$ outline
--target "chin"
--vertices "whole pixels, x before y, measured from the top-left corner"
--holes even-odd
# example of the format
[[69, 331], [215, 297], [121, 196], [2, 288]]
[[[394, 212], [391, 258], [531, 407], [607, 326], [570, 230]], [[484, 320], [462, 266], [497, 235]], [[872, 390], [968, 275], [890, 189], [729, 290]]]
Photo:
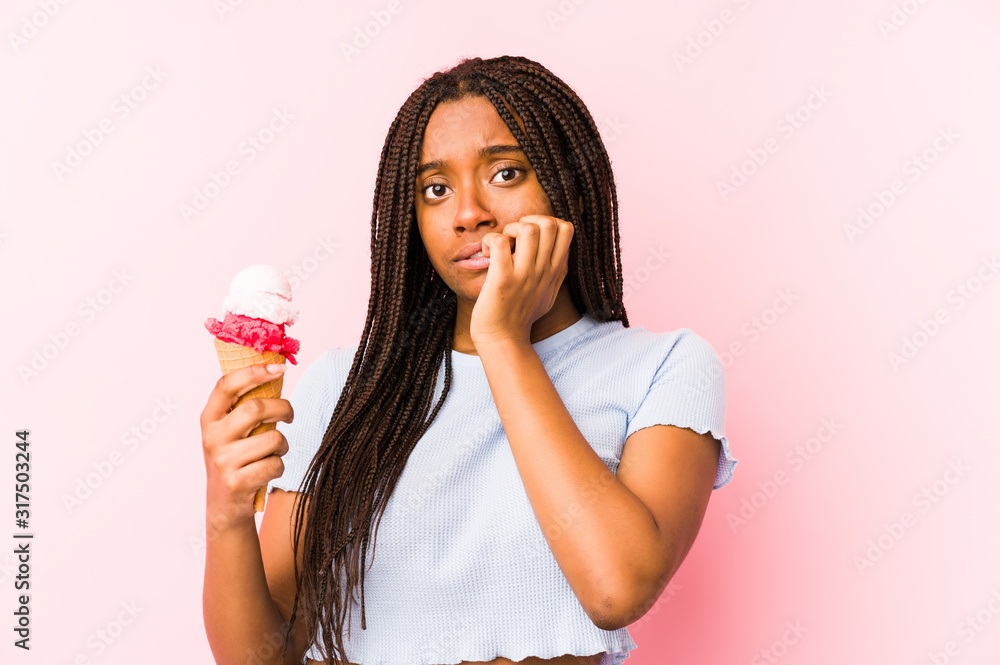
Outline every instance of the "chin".
[[458, 289], [452, 287], [452, 290], [461, 298], [473, 302], [477, 301], [482, 289], [485, 276], [484, 274], [481, 278], [465, 279]]
[[481, 284], [474, 288], [467, 288], [458, 294], [465, 299], [472, 302], [476, 302], [481, 292]]

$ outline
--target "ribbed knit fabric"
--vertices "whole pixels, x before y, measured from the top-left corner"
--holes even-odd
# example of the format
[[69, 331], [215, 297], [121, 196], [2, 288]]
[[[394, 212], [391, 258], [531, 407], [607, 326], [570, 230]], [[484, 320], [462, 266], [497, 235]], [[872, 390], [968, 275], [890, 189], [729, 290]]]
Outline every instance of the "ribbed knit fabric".
[[[452, 351], [453, 382], [444, 405], [411, 454], [389, 500], [373, 547], [369, 549], [365, 582], [366, 630], [361, 631], [359, 603], [349, 612], [351, 629], [343, 638], [349, 661], [358, 665], [449, 664], [505, 657], [514, 660], [605, 653], [600, 665], [620, 663], [636, 645], [626, 629], [603, 631], [589, 619], [552, 555], [525, 492], [479, 356]], [[711, 345], [687, 328], [660, 334], [585, 315], [569, 327], [532, 345], [582, 434], [612, 472], [616, 472], [628, 436], [645, 427], [663, 423], [709, 433], [723, 444], [714, 489], [727, 485], [736, 465], [724, 435], [725, 387], [720, 359]], [[296, 492], [327, 428], [357, 348], [357, 344], [326, 351], [303, 372], [290, 399], [295, 413], [294, 422], [277, 424], [290, 443], [283, 474], [269, 486]], [[435, 404], [443, 388], [443, 364], [435, 393]], [[306, 655], [323, 661], [318, 643]]]

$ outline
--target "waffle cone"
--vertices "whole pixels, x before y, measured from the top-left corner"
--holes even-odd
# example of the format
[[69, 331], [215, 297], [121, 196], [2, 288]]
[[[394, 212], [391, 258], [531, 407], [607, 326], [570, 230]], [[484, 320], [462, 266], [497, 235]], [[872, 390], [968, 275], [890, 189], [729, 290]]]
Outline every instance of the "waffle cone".
[[[260, 353], [251, 347], [225, 342], [215, 337], [215, 346], [222, 371], [224, 375], [245, 367], [257, 364], [284, 364], [287, 360], [281, 353], [267, 351]], [[256, 398], [280, 398], [283, 384], [283, 373], [274, 380], [254, 388], [240, 397], [232, 409], [236, 408], [245, 401]], [[264, 508], [266, 487], [262, 487], [257, 490], [254, 499], [254, 505], [257, 512], [262, 512]], [[251, 436], [272, 430], [276, 428], [276, 423], [262, 423], [249, 432]]]

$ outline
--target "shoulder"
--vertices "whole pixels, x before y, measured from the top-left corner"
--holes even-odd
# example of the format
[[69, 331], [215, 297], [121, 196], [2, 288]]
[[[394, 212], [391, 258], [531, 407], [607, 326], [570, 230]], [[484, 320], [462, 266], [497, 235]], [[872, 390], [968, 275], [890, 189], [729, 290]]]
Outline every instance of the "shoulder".
[[637, 385], [652, 390], [668, 390], [678, 400], [695, 399], [725, 403], [725, 384], [724, 369], [718, 353], [710, 342], [690, 328], [681, 328], [664, 332], [652, 332], [639, 327], [624, 329], [622, 339], [615, 343], [627, 354], [628, 362], [633, 367], [632, 376]]
[[617, 321], [599, 323], [594, 332], [595, 352], [621, 358], [627, 358], [644, 368], [662, 371], [669, 370], [673, 372], [704, 371], [714, 374], [721, 370], [720, 357], [711, 343], [690, 328], [679, 328], [671, 331], [659, 332], [651, 331], [642, 326], [625, 327]]
[[712, 344], [689, 328], [682, 328], [666, 333], [646, 333], [644, 341], [648, 352], [635, 386], [641, 398], [629, 417], [626, 434], [626, 439], [636, 432], [653, 425], [671, 425], [692, 430], [696, 434], [708, 434], [721, 442], [721, 451], [714, 488], [720, 488], [730, 480], [736, 461], [731, 456], [725, 432], [726, 408], [726, 389], [723, 364]]
[[664, 353], [663, 361], [668, 362], [675, 367], [687, 370], [694, 369], [702, 369], [721, 368], [720, 358], [713, 345], [706, 339], [689, 328], [681, 328], [669, 333], [653, 334], [660, 337], [659, 343]]
[[681, 328], [671, 332], [656, 334], [658, 354], [652, 354], [651, 361], [659, 361], [656, 373], [658, 380], [667, 380], [682, 388], [686, 396], [700, 395], [705, 396], [713, 395], [724, 400], [724, 371], [719, 355], [709, 341], [689, 328]]

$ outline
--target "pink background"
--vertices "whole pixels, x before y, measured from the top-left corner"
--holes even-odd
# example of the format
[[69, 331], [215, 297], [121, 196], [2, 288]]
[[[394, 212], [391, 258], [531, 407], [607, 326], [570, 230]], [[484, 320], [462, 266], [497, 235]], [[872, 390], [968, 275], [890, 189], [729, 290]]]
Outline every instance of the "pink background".
[[[203, 319], [217, 314], [233, 273], [252, 262], [307, 276], [295, 288], [303, 314], [294, 331], [304, 344], [299, 365], [289, 371], [285, 394], [322, 350], [358, 340], [368, 297], [371, 194], [380, 150], [393, 115], [421, 79], [467, 55], [521, 54], [539, 60], [577, 90], [600, 125], [617, 174], [629, 320], [656, 332], [689, 326], [727, 356], [728, 434], [740, 463], [733, 483], [713, 495], [698, 541], [660, 603], [631, 629], [638, 646], [630, 663], [993, 663], [1000, 652], [1000, 502], [996, 424], [1000, 280], [984, 261], [1000, 256], [997, 205], [999, 6], [986, 0], [951, 1], [634, 3], [608, 2], [400, 3], [238, 2], [222, 15], [211, 0], [162, 3], [5, 1], [0, 50], [0, 268], [4, 325], [0, 471], [3, 521], [0, 550], [1, 661], [42, 664], [211, 663], [201, 612], [205, 480], [198, 417], [220, 371]], [[32, 651], [13, 648], [14, 430], [31, 429]], [[232, 159], [240, 170], [200, 214], [185, 220], [179, 210]], [[252, 161], [240, 145], [270, 123], [276, 108], [293, 116]], [[879, 197], [890, 205], [852, 240], [846, 231], [862, 205], [878, 213]], [[374, 18], [391, 18], [350, 58], [341, 50]], [[88, 154], [60, 179], [52, 166], [80, 143]], [[47, 347], [51, 357], [38, 374], [24, 379], [20, 370]], [[717, 186], [742, 166], [749, 175], [724, 198]], [[915, 355], [894, 367], [905, 337], [920, 345]], [[88, 478], [97, 486], [75, 505], [65, 503]], [[137, 608], [134, 622], [119, 626], [123, 603]], [[174, 407], [158, 424], [157, 399]], [[653, 249], [671, 254], [659, 265], [650, 259]], [[780, 291], [792, 302], [772, 310]], [[925, 171], [910, 161], [926, 152]]]

